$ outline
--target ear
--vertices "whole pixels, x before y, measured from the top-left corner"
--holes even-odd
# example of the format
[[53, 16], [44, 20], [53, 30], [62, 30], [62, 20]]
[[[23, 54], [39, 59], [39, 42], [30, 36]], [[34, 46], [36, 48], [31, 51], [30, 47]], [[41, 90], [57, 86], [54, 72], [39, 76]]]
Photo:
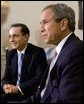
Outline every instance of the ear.
[[61, 22], [61, 30], [63, 31], [67, 29], [68, 25], [68, 19], [67, 18], [63, 18], [63, 20]]
[[25, 40], [28, 41], [29, 39], [29, 35], [27, 35], [29, 34], [25, 35]]

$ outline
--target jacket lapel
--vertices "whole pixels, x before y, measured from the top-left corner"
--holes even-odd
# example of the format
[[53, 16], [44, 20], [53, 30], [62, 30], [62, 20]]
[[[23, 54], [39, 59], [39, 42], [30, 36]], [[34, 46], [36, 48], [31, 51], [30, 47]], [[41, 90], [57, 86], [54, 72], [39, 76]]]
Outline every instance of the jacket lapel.
[[[16, 53], [13, 58], [12, 58], [10, 67], [12, 71], [11, 70], [12, 74], [12, 78], [15, 78], [13, 79], [14, 83], [16, 83], [17, 77], [18, 66], [18, 62], [17, 51]], [[12, 66], [13, 66], [13, 67], [12, 68]]]
[[42, 98], [40, 103], [41, 103], [45, 102], [49, 95], [51, 94], [52, 90], [52, 85], [50, 80], [47, 86], [46, 90], [43, 97]]
[[[41, 103], [43, 103], [51, 93], [53, 88], [52, 86], [51, 79], [51, 78], [53, 71], [52, 72], [51, 70], [49, 82], [48, 84], [45, 92], [44, 95], [41, 100]], [[48, 75], [49, 68], [51, 61], [50, 59], [49, 64], [47, 71], [46, 71]], [[53, 69], [52, 70], [55, 68], [53, 66]], [[46, 76], [47, 76], [47, 75], [46, 74]]]
[[32, 57], [30, 53], [32, 53], [29, 51], [32, 51], [28, 48], [30, 47], [28, 45], [27, 47], [24, 54], [23, 59], [22, 65], [21, 78], [23, 79], [25, 77], [25, 73], [28, 71], [29, 71], [30, 68], [29, 68]]

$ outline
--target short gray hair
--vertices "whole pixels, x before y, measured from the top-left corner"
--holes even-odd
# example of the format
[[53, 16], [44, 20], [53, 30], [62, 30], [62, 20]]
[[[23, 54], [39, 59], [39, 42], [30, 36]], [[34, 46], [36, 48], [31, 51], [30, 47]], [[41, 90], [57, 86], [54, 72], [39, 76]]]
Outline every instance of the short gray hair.
[[75, 28], [75, 13], [73, 9], [65, 4], [59, 3], [57, 4], [55, 4], [49, 5], [45, 7], [44, 8], [42, 11], [42, 12], [45, 11], [45, 10], [50, 8], [53, 12], [54, 13], [54, 17], [56, 21], [56, 22], [60, 22], [63, 18], [67, 18], [69, 22], [68, 27], [69, 25], [69, 30], [73, 32], [74, 32]]

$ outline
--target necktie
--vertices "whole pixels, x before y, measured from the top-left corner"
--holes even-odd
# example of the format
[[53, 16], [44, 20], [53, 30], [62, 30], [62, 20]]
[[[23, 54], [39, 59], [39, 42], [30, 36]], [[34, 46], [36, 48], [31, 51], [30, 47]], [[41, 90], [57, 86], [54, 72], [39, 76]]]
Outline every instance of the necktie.
[[52, 57], [49, 70], [47, 79], [46, 80], [46, 84], [44, 88], [41, 93], [41, 97], [43, 97], [44, 94], [49, 81], [50, 75], [50, 73], [52, 69], [53, 68], [56, 61], [57, 52], [56, 54], [56, 51], [53, 57]]
[[21, 71], [22, 65], [23, 55], [24, 54], [20, 53], [18, 55], [18, 74], [17, 85], [20, 83]]

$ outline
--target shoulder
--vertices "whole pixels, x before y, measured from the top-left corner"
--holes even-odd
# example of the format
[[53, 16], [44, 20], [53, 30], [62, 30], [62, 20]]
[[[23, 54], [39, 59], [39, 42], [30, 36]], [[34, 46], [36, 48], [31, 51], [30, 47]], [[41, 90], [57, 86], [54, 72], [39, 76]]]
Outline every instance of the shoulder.
[[7, 52], [7, 57], [11, 57], [10, 58], [16, 54], [17, 54], [17, 50], [16, 49], [12, 49]]
[[83, 41], [78, 38], [75, 34], [72, 34], [67, 40], [64, 45], [63, 48], [63, 49], [68, 51], [70, 52], [74, 51], [72, 52], [76, 53], [83, 50]]
[[40, 47], [30, 43], [28, 43], [27, 49], [29, 52], [30, 50], [32, 54], [33, 53], [44, 52], [44, 49]]
[[[69, 62], [78, 60], [79, 58], [82, 59], [83, 55], [83, 43], [78, 37], [73, 34], [67, 39], [67, 40], [64, 45], [60, 53], [58, 58], [60, 59], [59, 62], [60, 63], [62, 62], [67, 64]], [[61, 59], [61, 62], [60, 61]]]

